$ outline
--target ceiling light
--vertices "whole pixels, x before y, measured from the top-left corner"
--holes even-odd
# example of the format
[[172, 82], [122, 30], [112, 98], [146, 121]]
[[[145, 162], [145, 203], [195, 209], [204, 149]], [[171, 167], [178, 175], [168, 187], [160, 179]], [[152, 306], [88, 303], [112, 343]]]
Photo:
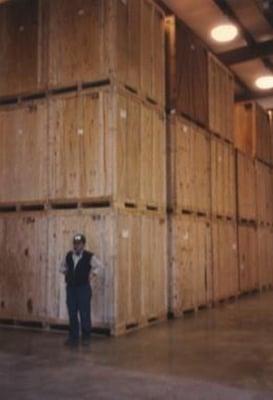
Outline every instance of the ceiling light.
[[273, 75], [266, 75], [268, 76], [263, 76], [259, 78], [255, 81], [256, 86], [260, 89], [264, 89], [264, 90], [268, 89], [272, 89], [273, 87]]
[[211, 36], [214, 40], [222, 43], [229, 42], [235, 39], [238, 34], [238, 29], [235, 25], [231, 24], [222, 24], [224, 25], [219, 25], [212, 29], [211, 32]]

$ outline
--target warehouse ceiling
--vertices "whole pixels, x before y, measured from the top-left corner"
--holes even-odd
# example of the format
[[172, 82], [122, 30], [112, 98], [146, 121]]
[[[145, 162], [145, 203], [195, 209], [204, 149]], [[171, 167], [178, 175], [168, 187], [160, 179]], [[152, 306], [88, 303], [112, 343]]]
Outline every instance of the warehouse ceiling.
[[[255, 80], [261, 76], [266, 75], [273, 75], [273, 0], [163, 0], [164, 5], [166, 5], [168, 10], [173, 12], [183, 20], [207, 45], [236, 74], [236, 95], [238, 100], [243, 99], [251, 99], [256, 98], [264, 108], [273, 108], [273, 89], [267, 90], [258, 89], [255, 85]], [[231, 22], [239, 28], [239, 35], [232, 41], [228, 43], [219, 43], [213, 40], [210, 33], [215, 26]]]

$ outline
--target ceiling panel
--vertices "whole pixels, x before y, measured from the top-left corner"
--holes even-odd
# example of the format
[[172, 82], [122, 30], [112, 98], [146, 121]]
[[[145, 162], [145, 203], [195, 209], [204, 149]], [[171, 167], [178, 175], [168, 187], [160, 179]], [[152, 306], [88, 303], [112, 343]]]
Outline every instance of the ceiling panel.
[[263, 15], [262, 8], [262, 1], [258, 0], [227, 0], [228, 3], [232, 8], [234, 12], [241, 22], [244, 27], [253, 35], [254, 39], [258, 42], [268, 40], [273, 38], [273, 30], [271, 26]]
[[256, 59], [244, 63], [238, 64], [236, 64], [232, 66], [232, 70], [237, 74], [244, 83], [248, 85], [251, 89], [258, 90], [255, 85], [255, 81], [259, 76], [269, 74], [270, 72], [264, 65], [260, 59]]

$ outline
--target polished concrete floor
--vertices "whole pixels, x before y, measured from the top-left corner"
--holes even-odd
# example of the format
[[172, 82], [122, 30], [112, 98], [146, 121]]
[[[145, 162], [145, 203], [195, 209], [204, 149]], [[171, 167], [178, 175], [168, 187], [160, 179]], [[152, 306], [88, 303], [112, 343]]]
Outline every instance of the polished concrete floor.
[[273, 292], [241, 299], [239, 302], [224, 305], [216, 309], [202, 311], [196, 316], [188, 316], [182, 319], [170, 321], [118, 338], [94, 337], [91, 348], [71, 350], [63, 347], [64, 334], [34, 332], [4, 328], [0, 328], [0, 398], [7, 400], [60, 400], [64, 399], [121, 400], [131, 399], [228, 400], [258, 400], [273, 399]]

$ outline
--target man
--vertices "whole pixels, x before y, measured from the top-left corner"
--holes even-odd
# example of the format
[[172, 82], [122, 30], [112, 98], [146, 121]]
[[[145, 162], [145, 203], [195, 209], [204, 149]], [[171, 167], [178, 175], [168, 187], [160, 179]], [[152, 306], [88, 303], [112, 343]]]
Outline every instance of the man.
[[97, 275], [100, 269], [103, 267], [102, 264], [94, 254], [85, 250], [86, 239], [83, 234], [76, 234], [73, 239], [73, 251], [69, 251], [66, 256], [61, 268], [61, 272], [65, 274], [66, 288], [66, 297], [69, 319], [69, 336], [65, 343], [66, 345], [75, 346], [79, 343], [79, 325], [78, 312], [80, 316], [82, 345], [87, 345], [90, 343], [91, 333], [91, 300], [92, 292], [90, 282], [90, 278]]

